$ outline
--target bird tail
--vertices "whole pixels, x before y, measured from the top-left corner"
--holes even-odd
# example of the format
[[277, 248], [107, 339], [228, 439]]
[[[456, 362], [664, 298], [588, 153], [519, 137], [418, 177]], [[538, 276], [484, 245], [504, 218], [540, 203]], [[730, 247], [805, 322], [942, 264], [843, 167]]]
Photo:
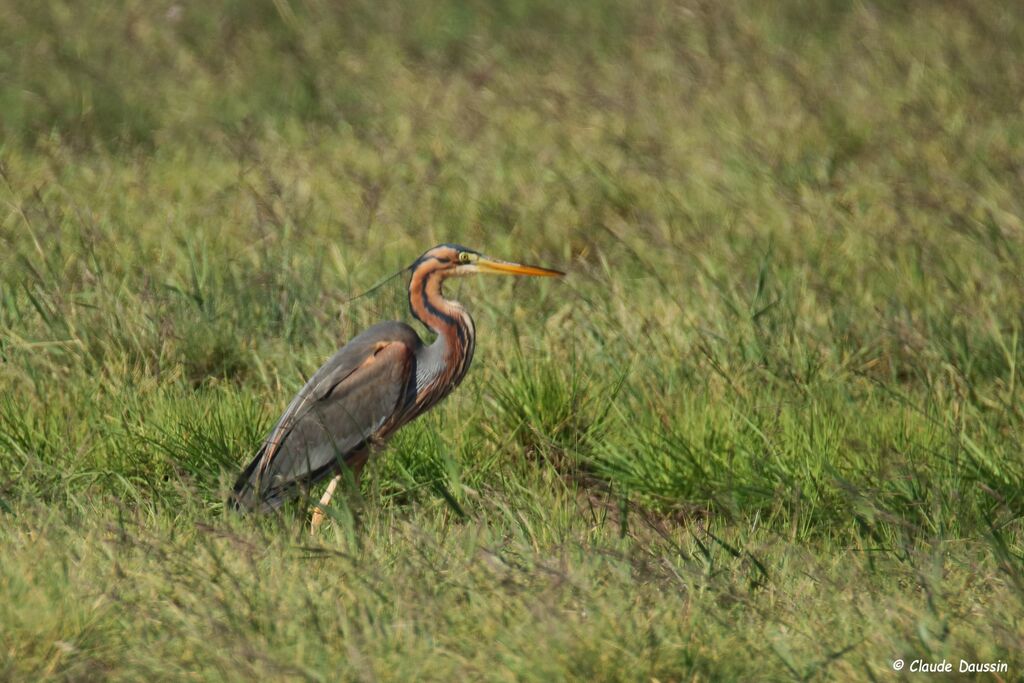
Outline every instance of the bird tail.
[[339, 470], [339, 462], [332, 461], [297, 478], [285, 482], [271, 481], [266, 481], [265, 472], [259, 472], [259, 464], [264, 459], [265, 443], [236, 480], [228, 505], [236, 511], [242, 514], [257, 512], [261, 513], [270, 512], [279, 508], [288, 500], [324, 479]]
[[261, 448], [250, 463], [239, 476], [234, 484], [233, 491], [228, 503], [236, 512], [245, 513], [259, 511], [263, 511], [271, 507], [266, 505], [259, 490], [259, 477], [257, 469], [263, 455], [263, 448]]

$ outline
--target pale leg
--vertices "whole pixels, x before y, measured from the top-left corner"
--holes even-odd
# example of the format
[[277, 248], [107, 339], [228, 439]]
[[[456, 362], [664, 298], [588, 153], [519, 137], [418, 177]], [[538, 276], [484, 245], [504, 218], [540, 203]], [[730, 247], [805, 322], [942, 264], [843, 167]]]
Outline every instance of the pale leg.
[[338, 474], [331, 480], [318, 505], [315, 506], [312, 516], [310, 531], [311, 534], [315, 534], [325, 518], [325, 511], [327, 506], [330, 502], [337, 487], [343, 475]]

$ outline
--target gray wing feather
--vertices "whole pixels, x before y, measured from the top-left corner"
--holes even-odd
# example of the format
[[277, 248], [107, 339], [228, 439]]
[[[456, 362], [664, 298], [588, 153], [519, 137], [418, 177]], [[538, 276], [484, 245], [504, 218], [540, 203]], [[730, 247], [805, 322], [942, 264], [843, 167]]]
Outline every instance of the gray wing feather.
[[348, 458], [366, 447], [375, 434], [414, 392], [416, 351], [422, 344], [412, 327], [398, 322], [377, 324], [359, 335], [332, 356], [313, 376], [291, 402], [255, 457], [235, 485], [235, 503], [242, 508], [275, 508], [297, 492], [302, 485], [309, 485], [337, 470]]

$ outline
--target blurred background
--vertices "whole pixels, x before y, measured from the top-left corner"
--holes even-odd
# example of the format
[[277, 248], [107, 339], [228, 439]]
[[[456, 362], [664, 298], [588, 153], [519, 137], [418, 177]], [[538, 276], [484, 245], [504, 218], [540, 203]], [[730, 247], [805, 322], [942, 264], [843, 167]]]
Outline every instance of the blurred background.
[[[1020, 661], [1024, 639], [1022, 331], [1024, 318], [1024, 4], [1009, 2], [504, 1], [20, 2], [0, 2], [0, 521], [0, 583], [10, 597], [0, 616], [12, 644], [0, 657], [0, 678], [176, 677], [198, 671], [211, 678], [350, 676], [734, 680], [884, 676], [894, 655]], [[410, 320], [402, 279], [350, 301], [436, 243], [452, 241], [496, 256], [568, 270], [564, 282], [461, 281], [448, 291], [474, 314], [480, 336], [474, 368], [446, 404], [402, 432], [308, 556], [295, 551], [303, 510], [288, 510], [284, 522], [239, 520], [222, 509], [227, 487], [299, 386], [337, 346], [378, 319]]]

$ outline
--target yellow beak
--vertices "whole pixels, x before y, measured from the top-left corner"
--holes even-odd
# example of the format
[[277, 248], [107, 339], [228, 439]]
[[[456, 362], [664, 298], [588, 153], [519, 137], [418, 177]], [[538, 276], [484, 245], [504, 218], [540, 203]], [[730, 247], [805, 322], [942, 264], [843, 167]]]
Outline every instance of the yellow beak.
[[560, 277], [566, 274], [560, 271], [531, 265], [521, 264], [487, 258], [480, 255], [474, 264], [480, 273], [543, 277]]

